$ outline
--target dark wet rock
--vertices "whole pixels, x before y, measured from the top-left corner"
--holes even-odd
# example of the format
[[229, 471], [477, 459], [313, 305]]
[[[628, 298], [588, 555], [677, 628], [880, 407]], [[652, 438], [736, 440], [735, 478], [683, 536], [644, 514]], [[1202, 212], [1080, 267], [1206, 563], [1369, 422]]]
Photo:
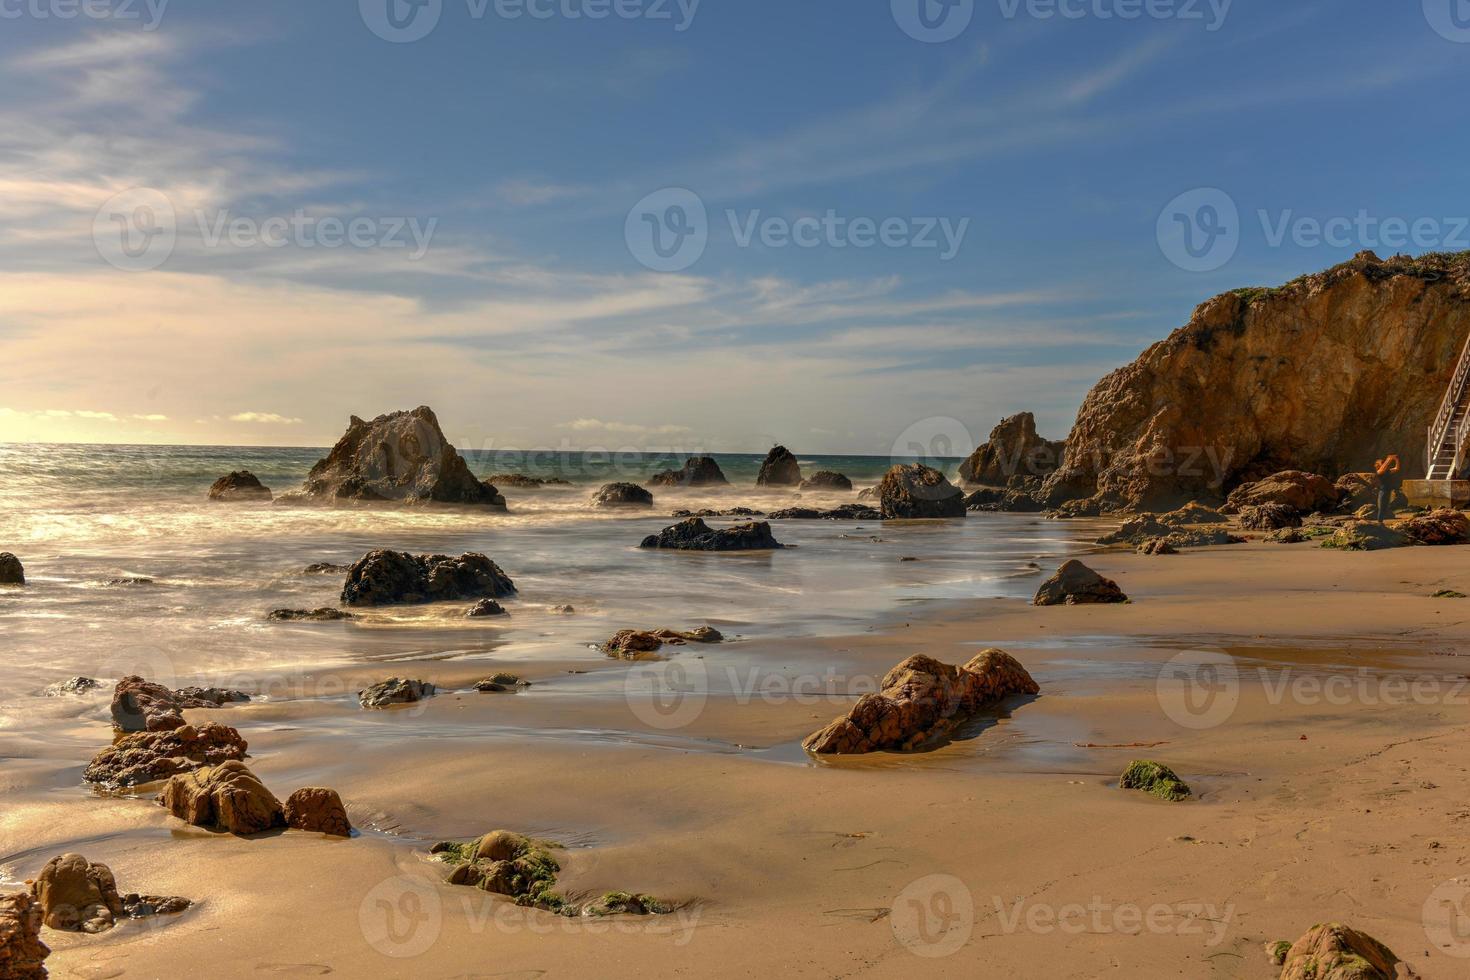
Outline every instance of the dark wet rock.
[[304, 574], [313, 575], [344, 574], [351, 569], [351, 565], [325, 562], [320, 562], [307, 566], [303, 571]]
[[665, 914], [671, 911], [669, 904], [649, 895], [623, 892], [609, 892], [583, 907], [580, 914], [595, 917], [615, 915], [650, 915]]
[[877, 501], [879, 498], [879, 486], [869, 486], [857, 492], [857, 500], [868, 500]]
[[40, 939], [43, 917], [41, 907], [27, 890], [0, 894], [0, 976], [10, 980], [46, 980], [48, 973], [43, 961], [50, 955], [50, 949]]
[[947, 737], [956, 725], [980, 710], [997, 704], [1010, 696], [1038, 694], [1039, 688], [1024, 667], [1003, 651], [989, 648], [959, 668], [922, 655], [910, 656], [886, 674], [880, 693], [864, 695], [848, 713], [803, 741], [804, 749], [814, 754], [861, 754], [879, 751], [908, 751], [929, 746]]
[[456, 557], [441, 555], [412, 555], [407, 553], [381, 550], [371, 552], [350, 568], [340, 599], [347, 606], [370, 606], [487, 598], [503, 598], [516, 594], [514, 583], [495, 562], [480, 554], [466, 554]]
[[497, 487], [507, 487], [519, 489], [532, 489], [549, 486], [564, 487], [569, 487], [574, 484], [560, 478], [540, 478], [518, 473], [511, 474], [493, 474], [485, 478], [485, 482], [489, 483]]
[[1038, 435], [1033, 413], [1023, 412], [1002, 420], [991, 433], [988, 441], [980, 446], [960, 467], [960, 478], [965, 484], [1004, 487], [1013, 476], [1045, 477], [1054, 472], [1061, 463], [1065, 447], [1065, 442], [1047, 440]]
[[1470, 538], [1470, 518], [1460, 511], [1446, 508], [1433, 510], [1401, 521], [1394, 525], [1394, 529], [1409, 539], [1413, 544], [1436, 546], [1465, 544]]
[[501, 604], [492, 599], [482, 599], [469, 609], [466, 614], [467, 618], [482, 618], [502, 616], [506, 615], [506, 611]]
[[1103, 577], [1076, 559], [1065, 562], [1052, 577], [1042, 584], [1035, 597], [1034, 604], [1040, 606], [1119, 603], [1126, 602], [1128, 598], [1114, 581]]
[[889, 469], [879, 485], [879, 497], [883, 516], [887, 519], [919, 519], [964, 517], [966, 512], [965, 495], [938, 471], [922, 464], [899, 464]]
[[883, 521], [882, 512], [866, 505], [856, 504], [845, 504], [836, 508], [825, 510], [810, 508], [790, 508], [777, 511], [769, 515], [771, 520], [829, 520], [852, 521]]
[[102, 686], [101, 682], [90, 677], [79, 676], [48, 686], [45, 690], [45, 695], [49, 697], [58, 697], [70, 695], [84, 695]]
[[1088, 518], [1099, 517], [1106, 509], [1104, 502], [1096, 497], [1063, 502], [1056, 509], [1056, 516], [1068, 518]]
[[1288, 528], [1299, 528], [1302, 524], [1302, 518], [1299, 511], [1281, 504], [1250, 505], [1241, 509], [1239, 515], [1240, 525], [1244, 528], [1263, 531], [1273, 531]]
[[1441, 589], [1432, 594], [1430, 598], [1443, 599], [1463, 599], [1469, 597], [1465, 593], [1452, 589]]
[[1339, 526], [1333, 534], [1325, 539], [1322, 546], [1326, 548], [1349, 551], [1372, 551], [1407, 546], [1411, 541], [1403, 534], [1387, 526], [1374, 521], [1350, 521]]
[[802, 480], [801, 472], [798, 460], [786, 447], [778, 445], [771, 450], [763, 462], [756, 481], [757, 486], [798, 486]]
[[1167, 537], [1156, 538], [1139, 545], [1136, 550], [1138, 554], [1150, 556], [1158, 556], [1175, 555], [1179, 553], [1177, 548], [1173, 545]]
[[575, 607], [570, 604], [561, 604], [550, 607], [550, 611], [555, 614], [564, 615], [574, 615], [576, 611]]
[[1267, 536], [1266, 540], [1274, 543], [1291, 544], [1302, 543], [1311, 539], [1297, 527], [1287, 527], [1276, 531]]
[[727, 485], [728, 481], [716, 461], [708, 456], [690, 457], [681, 469], [662, 472], [654, 475], [648, 482], [651, 486], [693, 487]]
[[521, 679], [518, 675], [502, 672], [483, 679], [472, 686], [475, 690], [482, 693], [501, 693], [518, 688], [531, 687], [530, 682]]
[[1297, 470], [1284, 470], [1260, 480], [1243, 484], [1230, 493], [1225, 506], [1226, 512], [1235, 512], [1250, 506], [1273, 504], [1289, 507], [1303, 514], [1334, 509], [1338, 505], [1339, 491], [1332, 482], [1320, 475]]
[[[39, 906], [45, 926], [60, 931], [99, 933], [111, 929], [119, 918], [141, 918], [157, 914], [175, 914], [188, 908], [193, 903], [182, 897], [143, 896], [136, 894], [120, 895], [112, 872], [106, 865], [90, 862], [80, 854], [68, 853], [50, 860], [32, 884], [30, 894]], [[11, 977], [10, 973], [0, 972], [0, 976]]]
[[513, 898], [519, 904], [559, 912], [564, 911], [564, 901], [553, 891], [560, 868], [550, 852], [551, 846], [508, 831], [497, 830], [467, 844], [440, 842], [430, 850], [439, 860], [454, 866], [447, 881], [451, 884], [472, 887]]
[[330, 788], [307, 787], [296, 791], [289, 796], [284, 806], [285, 824], [294, 829], [341, 837], [351, 837], [352, 829], [345, 807], [338, 793]]
[[1188, 798], [1191, 794], [1190, 788], [1168, 767], [1158, 763], [1149, 761], [1134, 761], [1128, 767], [1120, 779], [1120, 788], [1143, 791], [1169, 802], [1177, 802]]
[[447, 441], [433, 411], [426, 406], [412, 410], [382, 415], [368, 423], [353, 415], [347, 430], [327, 457], [315, 464], [301, 489], [278, 498], [283, 503], [380, 502], [431, 503], [486, 506], [503, 509], [506, 503], [495, 487], [476, 478], [455, 448]]
[[640, 547], [647, 549], [663, 549], [718, 552], [748, 550], [773, 550], [785, 547], [774, 539], [768, 522], [755, 522], [736, 525], [727, 528], [711, 529], [701, 518], [689, 518], [644, 539]]
[[121, 577], [108, 580], [105, 584], [110, 587], [123, 587], [150, 586], [156, 584], [154, 579], [146, 577]]
[[436, 695], [436, 689], [433, 684], [416, 680], [397, 678], [391, 678], [359, 692], [358, 697], [361, 706], [365, 708], [379, 708], [402, 704], [414, 703]]
[[332, 622], [356, 619], [354, 614], [339, 609], [328, 607], [323, 607], [312, 610], [298, 609], [278, 609], [271, 612], [267, 618], [273, 621], [288, 622], [306, 621], [313, 622]]
[[1224, 528], [1214, 527], [1190, 527], [1177, 530], [1168, 535], [1169, 542], [1177, 548], [1190, 548], [1229, 545], [1245, 543], [1245, 539], [1231, 533]]
[[764, 512], [743, 506], [722, 510], [703, 509], [698, 511], [684, 510], [676, 510], [670, 516], [675, 519], [684, 519], [692, 517], [707, 518], [736, 518], [743, 517], [758, 518], [766, 516]]
[[248, 471], [236, 471], [222, 477], [213, 484], [208, 493], [208, 499], [221, 502], [252, 501], [269, 502], [272, 498], [272, 492], [260, 482], [258, 478]]
[[854, 488], [851, 480], [843, 474], [826, 470], [817, 472], [801, 482], [800, 489], [804, 491], [850, 491]]
[[283, 805], [243, 762], [230, 761], [222, 764], [171, 777], [157, 800], [176, 817], [192, 825], [223, 830], [238, 835], [248, 835], [287, 826]]
[[592, 497], [592, 506], [600, 508], [652, 508], [654, 501], [653, 495], [643, 487], [630, 483], [610, 483], [600, 488]]
[[1278, 948], [1286, 942], [1274, 944], [1273, 953], [1279, 952], [1283, 969], [1279, 980], [1414, 980], [1419, 976], [1409, 963], [1402, 960], [1386, 946], [1366, 934], [1339, 923], [1328, 923], [1315, 926], [1283, 952]]
[[1172, 527], [1186, 527], [1198, 525], [1223, 524], [1229, 520], [1224, 514], [1197, 501], [1192, 501], [1177, 509], [1162, 515], [1158, 518], [1160, 523]]
[[128, 676], [119, 681], [114, 690], [111, 707], [114, 725], [123, 732], [166, 731], [181, 727], [184, 723], [181, 713], [184, 709], [199, 708], [217, 708], [227, 703], [250, 701], [249, 695], [243, 692], [212, 688], [187, 688], [176, 691], [137, 676]]
[[998, 511], [1007, 494], [1003, 489], [983, 487], [969, 493], [964, 499], [966, 509], [970, 511]]
[[1244, 539], [1230, 533], [1223, 528], [1193, 525], [1174, 526], [1163, 523], [1155, 515], [1146, 514], [1127, 519], [1116, 531], [1097, 539], [1097, 543], [1106, 545], [1127, 544], [1136, 546], [1145, 544], [1160, 538], [1166, 539], [1174, 548], [1199, 547], [1243, 543]]
[[706, 644], [721, 643], [724, 638], [722, 633], [707, 625], [691, 631], [677, 631], [666, 628], [650, 631], [622, 630], [600, 647], [607, 655], [629, 660], [653, 659], [649, 655], [657, 653], [665, 644], [679, 646], [687, 643]]
[[25, 577], [23, 565], [14, 554], [7, 552], [0, 552], [0, 585], [8, 585], [21, 586], [25, 585]]
[[83, 779], [88, 782], [120, 787], [136, 786], [168, 778], [174, 775], [233, 760], [243, 760], [247, 753], [247, 743], [233, 727], [207, 722], [201, 726], [184, 725], [168, 731], [140, 732], [121, 736], [113, 745], [99, 753], [84, 770]]

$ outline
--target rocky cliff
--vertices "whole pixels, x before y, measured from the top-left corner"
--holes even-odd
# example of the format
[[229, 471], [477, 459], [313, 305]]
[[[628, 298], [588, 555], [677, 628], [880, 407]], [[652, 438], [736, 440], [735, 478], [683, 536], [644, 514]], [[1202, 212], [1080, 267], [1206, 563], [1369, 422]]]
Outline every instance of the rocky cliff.
[[1044, 494], [1049, 503], [1095, 497], [1107, 505], [1163, 510], [1192, 498], [1219, 499], [1242, 482], [1290, 468], [1332, 475], [1366, 468], [1389, 451], [1401, 453], [1408, 477], [1423, 475], [1426, 436], [1470, 330], [1470, 253], [1380, 259], [1364, 252], [1351, 261], [1275, 288], [1240, 289], [1215, 297], [1199, 307], [1188, 324], [1097, 384], [1084, 401], [1068, 441], [1062, 467], [1046, 480]]

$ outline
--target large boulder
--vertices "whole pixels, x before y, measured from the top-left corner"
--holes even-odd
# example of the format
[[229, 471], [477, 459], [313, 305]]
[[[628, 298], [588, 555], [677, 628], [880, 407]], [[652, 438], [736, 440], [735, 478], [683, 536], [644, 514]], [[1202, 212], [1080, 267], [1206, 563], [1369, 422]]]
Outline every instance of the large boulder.
[[713, 530], [701, 518], [689, 518], [644, 539], [639, 547], [647, 549], [665, 549], [695, 551], [775, 550], [785, 547], [774, 539], [768, 522], [752, 522]]
[[352, 829], [345, 807], [338, 793], [332, 789], [317, 787], [306, 787], [296, 791], [288, 797], [284, 809], [287, 825], [291, 828], [341, 837], [351, 837]]
[[[106, 865], [90, 862], [81, 854], [69, 853], [50, 860], [32, 884], [31, 893], [40, 909], [46, 926], [59, 931], [98, 933], [111, 929], [120, 917], [139, 918], [157, 914], [172, 914], [183, 911], [193, 903], [184, 898], [119, 893], [113, 874]], [[0, 976], [13, 976], [0, 970]]]
[[265, 487], [255, 475], [248, 471], [235, 471], [215, 481], [208, 493], [208, 499], [221, 502], [250, 501], [269, 502], [272, 498], [272, 493], [269, 488]]
[[1054, 575], [1041, 585], [1034, 599], [1034, 604], [1039, 606], [1122, 603], [1129, 600], [1115, 581], [1103, 577], [1076, 559], [1065, 562]]
[[1370, 469], [1373, 461], [1395, 451], [1404, 457], [1406, 479], [1424, 474], [1416, 448], [1424, 444], [1426, 426], [1438, 409], [1470, 328], [1470, 253], [1394, 257], [1385, 262], [1367, 252], [1344, 264], [1273, 289], [1240, 289], [1201, 304], [1188, 324], [1097, 384], [1084, 401], [1068, 440], [1064, 465], [1046, 481], [1050, 502], [1107, 493], [1137, 509], [1160, 510], [1289, 468], [1333, 474]]
[[864, 695], [849, 712], [803, 741], [804, 748], [812, 754], [861, 754], [879, 751], [907, 751], [932, 745], [949, 734], [956, 725], [983, 708], [990, 707], [1013, 695], [1037, 695], [1039, 687], [1022, 665], [1004, 651], [989, 648], [959, 668], [920, 654], [907, 658], [886, 674], [880, 693]]
[[1280, 980], [1406, 980], [1417, 976], [1411, 965], [1403, 961], [1386, 946], [1364, 933], [1339, 923], [1328, 923], [1313, 927], [1285, 951]]
[[497, 564], [482, 554], [466, 554], [456, 557], [441, 555], [415, 555], [378, 549], [369, 553], [351, 567], [340, 597], [343, 604], [349, 606], [371, 606], [488, 598], [503, 598], [517, 594], [514, 583]]
[[167, 731], [182, 727], [185, 723], [181, 713], [184, 709], [204, 709], [217, 708], [227, 703], [250, 701], [250, 696], [244, 692], [213, 688], [185, 688], [176, 691], [134, 675], [120, 679], [115, 687], [111, 705], [111, 714], [115, 727], [124, 732]]
[[966, 513], [966, 499], [964, 493], [952, 484], [937, 470], [922, 464], [898, 464], [888, 470], [877, 489], [883, 515], [887, 519], [915, 519], [964, 517]]
[[23, 565], [14, 554], [7, 552], [0, 552], [0, 585], [9, 585], [22, 586], [26, 583]]
[[1286, 470], [1271, 475], [1261, 480], [1243, 484], [1231, 492], [1227, 500], [1226, 510], [1239, 511], [1251, 506], [1278, 505], [1306, 514], [1332, 510], [1337, 506], [1340, 494], [1336, 485], [1323, 476], [1298, 470]]
[[842, 473], [824, 470], [815, 473], [801, 482], [800, 489], [804, 491], [850, 491], [854, 488], [851, 480]]
[[83, 772], [83, 780], [112, 787], [132, 787], [168, 778], [174, 775], [245, 758], [248, 745], [235, 728], [212, 723], [197, 726], [185, 725], [166, 731], [140, 732], [122, 736], [96, 756]]
[[506, 503], [495, 487], [476, 478], [462, 457], [444, 435], [433, 411], [426, 406], [384, 415], [367, 422], [353, 415], [347, 430], [327, 457], [315, 464], [301, 490], [282, 496], [282, 502], [383, 501], [491, 506], [504, 509]]
[[798, 460], [786, 447], [778, 445], [770, 451], [761, 466], [756, 482], [758, 486], [798, 486], [802, 480], [801, 472]]
[[653, 495], [646, 489], [635, 484], [621, 482], [604, 485], [592, 497], [592, 506], [600, 508], [652, 508], [654, 500]]
[[988, 441], [977, 448], [960, 467], [960, 478], [965, 484], [995, 487], [1005, 487], [1013, 476], [1045, 477], [1056, 471], [1061, 464], [1065, 448], [1065, 442], [1047, 440], [1038, 435], [1033, 413], [1023, 412], [1002, 420], [992, 431]]
[[708, 456], [690, 457], [681, 469], [657, 473], [649, 480], [649, 484], [655, 486], [676, 486], [693, 487], [717, 485], [727, 485], [728, 481], [716, 461]]
[[50, 955], [50, 949], [40, 939], [43, 917], [41, 907], [27, 890], [0, 894], [0, 976], [12, 980], [46, 980], [48, 973], [43, 961]]
[[286, 826], [285, 814], [281, 803], [243, 762], [230, 761], [219, 765], [171, 777], [158, 798], [159, 802], [175, 816], [192, 825], [221, 829], [237, 835], [248, 835]]
[[1412, 543], [1420, 545], [1460, 545], [1470, 541], [1470, 519], [1461, 511], [1444, 508], [1417, 515], [1394, 525], [1394, 529], [1409, 539]]

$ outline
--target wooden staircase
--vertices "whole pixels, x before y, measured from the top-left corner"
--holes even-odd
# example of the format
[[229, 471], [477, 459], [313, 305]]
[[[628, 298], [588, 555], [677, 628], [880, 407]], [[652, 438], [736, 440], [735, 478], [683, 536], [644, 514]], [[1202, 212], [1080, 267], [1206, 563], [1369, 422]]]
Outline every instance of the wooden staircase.
[[1426, 463], [1428, 481], [1451, 480], [1464, 469], [1467, 450], [1470, 450], [1470, 338], [1462, 350], [1456, 369], [1433, 425], [1429, 428]]

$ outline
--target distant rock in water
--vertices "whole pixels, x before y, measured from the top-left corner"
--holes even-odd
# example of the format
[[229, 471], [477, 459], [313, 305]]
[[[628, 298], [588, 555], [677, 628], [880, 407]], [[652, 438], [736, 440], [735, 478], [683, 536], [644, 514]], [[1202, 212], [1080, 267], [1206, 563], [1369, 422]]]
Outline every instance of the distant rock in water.
[[300, 609], [278, 609], [271, 612], [267, 618], [273, 621], [284, 622], [334, 622], [355, 619], [354, 614], [331, 607], [324, 607], [310, 610]]
[[675, 486], [694, 487], [718, 485], [727, 485], [728, 481], [716, 461], [708, 456], [690, 457], [681, 469], [662, 472], [654, 475], [648, 482], [653, 486]]
[[769, 515], [771, 520], [830, 520], [853, 521], [883, 521], [883, 512], [861, 504], [845, 504], [836, 508], [825, 510], [809, 508], [790, 508], [774, 512]]
[[635, 484], [621, 482], [604, 485], [592, 497], [592, 506], [601, 508], [622, 507], [653, 507], [654, 497], [648, 490]]
[[953, 485], [938, 471], [922, 464], [900, 464], [892, 467], [879, 484], [878, 493], [883, 516], [887, 519], [919, 519], [964, 517], [966, 513], [966, 500], [962, 491]]
[[436, 688], [432, 683], [400, 678], [391, 678], [359, 692], [358, 699], [363, 708], [381, 708], [401, 704], [414, 703], [436, 695]]
[[1055, 472], [1061, 463], [1065, 442], [1047, 440], [1038, 435], [1033, 413], [1023, 412], [1002, 420], [991, 432], [989, 441], [979, 446], [960, 468], [960, 478], [965, 484], [1005, 488], [1013, 476], [1043, 477]]
[[818, 491], [822, 490], [843, 491], [850, 491], [854, 488], [851, 480], [843, 474], [832, 471], [819, 471], [801, 482], [800, 489], [804, 491]]
[[1079, 561], [1070, 559], [1060, 567], [1058, 571], [1039, 588], [1034, 600], [1034, 605], [1041, 606], [1120, 603], [1127, 602], [1128, 598], [1114, 581], [1103, 577]]
[[227, 502], [238, 501], [258, 501], [267, 502], [272, 499], [272, 492], [266, 487], [250, 471], [236, 471], [222, 477], [211, 486], [207, 496], [210, 500]]
[[517, 593], [514, 583], [495, 562], [480, 554], [466, 554], [456, 557], [441, 555], [416, 555], [385, 550], [372, 551], [351, 567], [341, 594], [342, 604], [349, 606], [369, 606], [422, 603], [438, 601], [508, 597]]
[[320, 562], [308, 566], [303, 570], [303, 574], [314, 575], [337, 574], [345, 573], [351, 569], [350, 565], [325, 562]]
[[690, 517], [711, 518], [752, 517], [765, 517], [764, 512], [743, 506], [738, 506], [733, 508], [722, 510], [703, 509], [698, 511], [684, 510], [676, 510], [670, 516], [676, 519], [682, 519]]
[[59, 697], [71, 695], [81, 696], [88, 693], [102, 686], [101, 682], [93, 678], [82, 676], [76, 676], [65, 681], [50, 685], [45, 690], [44, 694], [48, 697]]
[[765, 522], [754, 522], [713, 530], [701, 518], [690, 518], [644, 539], [640, 547], [647, 549], [660, 549], [708, 551], [771, 550], [785, 547], [773, 538], [769, 524]]
[[679, 646], [689, 643], [712, 644], [724, 642], [723, 634], [712, 627], [705, 626], [689, 631], [677, 631], [667, 628], [651, 631], [621, 630], [599, 648], [610, 656], [628, 660], [658, 659], [650, 656], [660, 650], [665, 644]]
[[498, 487], [509, 487], [523, 489], [531, 489], [550, 486], [567, 487], [574, 485], [568, 481], [558, 478], [540, 478], [518, 473], [511, 474], [493, 474], [485, 478], [485, 482], [492, 484]]
[[798, 460], [786, 447], [778, 445], [770, 451], [762, 464], [756, 482], [758, 486], [797, 486], [803, 481]]
[[478, 618], [497, 617], [506, 615], [506, 611], [501, 604], [492, 599], [482, 599], [466, 612], [467, 618]]
[[494, 486], [478, 480], [444, 435], [433, 411], [426, 406], [381, 416], [368, 423], [353, 415], [348, 429], [329, 454], [312, 468], [302, 489], [280, 496], [279, 503], [328, 503], [336, 501], [355, 501], [458, 504], [505, 508], [505, 501]]
[[21, 586], [25, 585], [25, 578], [23, 565], [14, 554], [7, 552], [0, 552], [0, 585], [10, 585]]
[[1203, 303], [1186, 325], [1098, 383], [1081, 406], [1061, 468], [1046, 480], [1049, 503], [1098, 495], [1137, 510], [1164, 510], [1193, 498], [1218, 498], [1233, 487], [1285, 470], [1338, 474], [1364, 470], [1391, 451], [1402, 455], [1406, 479], [1423, 476], [1426, 424], [1435, 417], [1470, 329], [1470, 253], [1397, 256], [1385, 261], [1366, 251], [1349, 262], [1277, 287], [1234, 290]]

